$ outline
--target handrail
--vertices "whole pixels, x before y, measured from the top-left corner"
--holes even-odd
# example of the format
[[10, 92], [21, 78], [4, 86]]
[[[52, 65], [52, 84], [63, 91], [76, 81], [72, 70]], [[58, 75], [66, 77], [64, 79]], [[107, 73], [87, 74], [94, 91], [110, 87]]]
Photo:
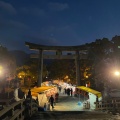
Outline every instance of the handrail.
[[[19, 101], [7, 106], [4, 107], [6, 108], [3, 108], [0, 112], [0, 118], [1, 120], [7, 118], [10, 120], [10, 119], [12, 120], [14, 119], [11, 119], [13, 115], [14, 117], [14, 113], [17, 111], [15, 110], [21, 110], [23, 108], [23, 104], [25, 100], [20, 100], [22, 101]], [[21, 113], [20, 112], [20, 114], [21, 114]], [[18, 117], [18, 116], [17, 115], [17, 117]]]
[[8, 120], [12, 120], [17, 119], [17, 120], [21, 119], [24, 120], [24, 118], [31, 117], [38, 109], [38, 105], [37, 101], [33, 100], [32, 101], [32, 97], [30, 98], [26, 98], [28, 99], [21, 100], [17, 102], [15, 102], [12, 104], [8, 106], [7, 106], [0, 111], [0, 120], [4, 120], [2, 119]]
[[119, 111], [120, 113], [120, 99], [112, 99], [108, 100], [104, 100], [96, 102], [95, 101], [96, 107], [95, 111], [96, 110], [101, 110], [114, 111]]

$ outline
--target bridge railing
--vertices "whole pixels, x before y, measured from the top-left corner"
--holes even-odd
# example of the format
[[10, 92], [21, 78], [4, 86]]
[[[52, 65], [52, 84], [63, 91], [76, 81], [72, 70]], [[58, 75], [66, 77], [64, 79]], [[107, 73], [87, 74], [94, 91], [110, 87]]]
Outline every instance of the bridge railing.
[[96, 110], [105, 110], [113, 112], [115, 111], [120, 112], [120, 99], [109, 99], [111, 100], [107, 100], [96, 102], [95, 101], [96, 106]]
[[33, 98], [28, 98], [17, 102], [15, 102], [10, 105], [4, 106], [4, 107], [0, 112], [0, 120], [25, 120], [23, 119], [28, 118], [31, 117], [37, 110], [38, 112], [38, 103], [37, 101], [32, 99]]

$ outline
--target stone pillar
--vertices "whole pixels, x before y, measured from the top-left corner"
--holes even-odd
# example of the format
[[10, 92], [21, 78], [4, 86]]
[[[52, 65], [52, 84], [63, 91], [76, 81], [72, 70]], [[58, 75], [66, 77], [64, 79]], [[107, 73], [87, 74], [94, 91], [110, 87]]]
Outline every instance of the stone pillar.
[[78, 86], [82, 85], [80, 83], [80, 62], [79, 55], [79, 51], [76, 51], [76, 57], [75, 61], [76, 65], [75, 63], [76, 67], [76, 76], [77, 86]]
[[38, 68], [38, 76], [37, 87], [41, 87], [42, 79], [43, 65], [43, 50], [39, 50], [39, 55]]

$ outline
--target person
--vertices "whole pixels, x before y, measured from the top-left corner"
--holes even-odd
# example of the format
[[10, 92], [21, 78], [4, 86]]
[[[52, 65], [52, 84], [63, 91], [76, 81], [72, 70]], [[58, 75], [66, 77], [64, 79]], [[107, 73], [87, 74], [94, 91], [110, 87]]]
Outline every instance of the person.
[[67, 88], [67, 95], [70, 96], [70, 88]]
[[57, 92], [55, 95], [55, 102], [58, 102], [59, 93]]
[[27, 98], [31, 98], [32, 97], [31, 94], [31, 90], [29, 89], [28, 93]]
[[70, 92], [71, 97], [73, 93], [73, 89], [71, 87]]
[[50, 104], [51, 104], [52, 108], [54, 108], [54, 104], [53, 106], [54, 102], [54, 99], [52, 95], [51, 96], [49, 100]]
[[19, 101], [23, 99], [25, 95], [23, 91], [21, 90], [19, 81], [15, 81], [14, 84], [15, 87], [14, 92], [14, 99], [15, 101]]
[[45, 102], [44, 107], [44, 111], [48, 110], [47, 109], [47, 106]]
[[67, 91], [66, 88], [64, 88], [64, 92], [66, 95]]
[[61, 91], [61, 86], [58, 87], [59, 91], [60, 93]]

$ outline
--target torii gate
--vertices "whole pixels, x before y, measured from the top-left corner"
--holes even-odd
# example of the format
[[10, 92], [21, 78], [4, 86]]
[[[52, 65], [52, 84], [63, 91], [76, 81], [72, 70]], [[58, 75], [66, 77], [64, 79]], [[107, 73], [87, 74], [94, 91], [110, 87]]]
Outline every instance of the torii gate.
[[[81, 55], [80, 52], [80, 51], [87, 50], [87, 47], [85, 45], [73, 46], [53, 46], [41, 45], [28, 42], [25, 42], [25, 45], [30, 47], [29, 48], [29, 49], [34, 50], [38, 50], [39, 52], [39, 54], [37, 55], [33, 55], [32, 58], [39, 58], [39, 64], [38, 68], [39, 66], [38, 72], [39, 70], [38, 74], [39, 73], [38, 77], [37, 86], [40, 87], [42, 82], [42, 77], [43, 63], [43, 59], [75, 59], [76, 71], [76, 77], [77, 85], [79, 86], [81, 85], [80, 76], [80, 59], [86, 59], [86, 56]], [[43, 55], [43, 51], [57, 51], [58, 55]], [[68, 55], [62, 55], [60, 54], [64, 51], [76, 52], [74, 53], [76, 54]]]

